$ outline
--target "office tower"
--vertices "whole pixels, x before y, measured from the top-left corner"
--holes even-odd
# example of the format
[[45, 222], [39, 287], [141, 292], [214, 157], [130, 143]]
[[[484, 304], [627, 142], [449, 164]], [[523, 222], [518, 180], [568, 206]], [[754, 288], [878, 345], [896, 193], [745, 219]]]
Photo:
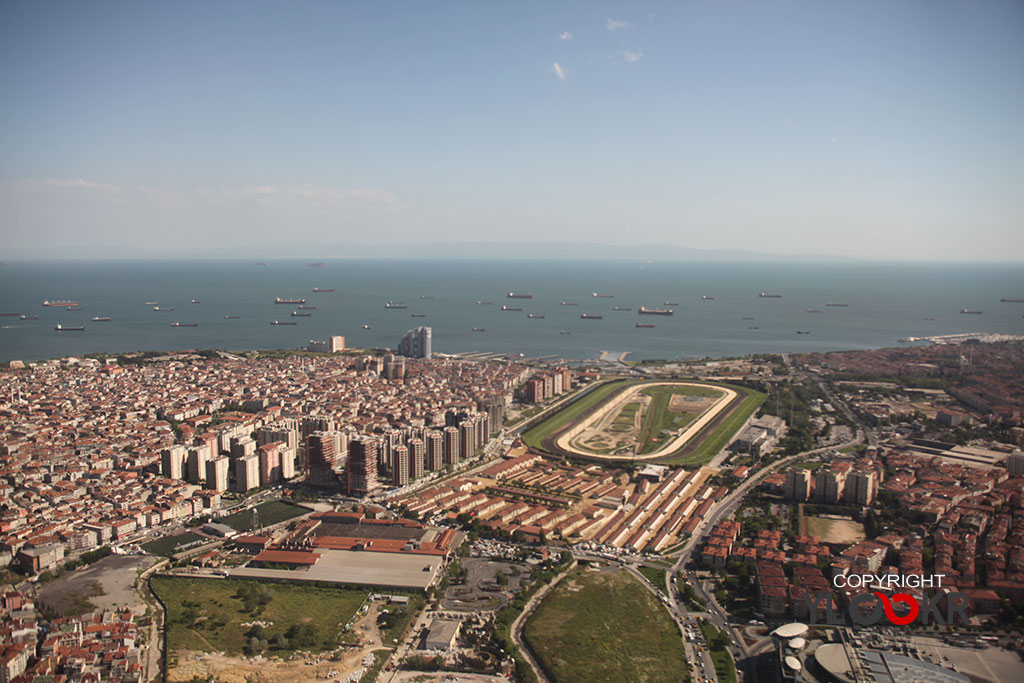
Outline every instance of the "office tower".
[[161, 451], [161, 474], [165, 477], [171, 479], [182, 479], [186, 456], [186, 448], [182, 445], [174, 445]]
[[430, 359], [432, 352], [432, 331], [430, 327], [417, 327], [407, 332], [401, 340], [398, 346], [398, 353], [407, 357]]
[[349, 495], [364, 495], [377, 487], [377, 454], [379, 442], [376, 438], [364, 437], [350, 442], [348, 462], [346, 470], [346, 479], [347, 487]]
[[206, 477], [206, 481], [205, 488], [218, 492], [225, 492], [228, 488], [229, 471], [230, 459], [225, 456], [220, 456], [209, 460], [205, 463]]
[[240, 493], [244, 493], [259, 486], [259, 458], [256, 454], [252, 454], [241, 457], [235, 460], [235, 490]]

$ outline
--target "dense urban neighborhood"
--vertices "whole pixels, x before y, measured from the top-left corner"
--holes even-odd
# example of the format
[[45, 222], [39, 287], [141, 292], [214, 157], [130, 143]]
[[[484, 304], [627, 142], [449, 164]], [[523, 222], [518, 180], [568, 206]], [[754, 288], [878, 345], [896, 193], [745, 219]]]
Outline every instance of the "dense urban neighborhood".
[[675, 362], [614, 359], [581, 363], [512, 357], [430, 354], [428, 334], [397, 354], [376, 350], [100, 354], [10, 365], [0, 379], [0, 681], [225, 681], [380, 680], [661, 681], [1006, 681], [1024, 677], [1024, 344], [965, 341], [876, 350]]

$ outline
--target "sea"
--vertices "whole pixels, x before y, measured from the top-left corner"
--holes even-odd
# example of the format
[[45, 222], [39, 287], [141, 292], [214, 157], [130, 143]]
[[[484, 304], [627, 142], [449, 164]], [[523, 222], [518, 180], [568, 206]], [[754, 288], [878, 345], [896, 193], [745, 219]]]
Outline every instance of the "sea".
[[[722, 358], [761, 353], [833, 351], [899, 346], [899, 339], [970, 332], [1024, 334], [1024, 303], [1000, 303], [1002, 297], [1024, 299], [1024, 265], [987, 265], [843, 262], [624, 262], [360, 259], [322, 261], [109, 261], [13, 262], [0, 266], [0, 313], [39, 317], [0, 316], [0, 360], [37, 360], [90, 353], [219, 348], [227, 350], [303, 348], [311, 341], [343, 334], [349, 348], [395, 348], [405, 331], [422, 325], [431, 327], [435, 353], [490, 353], [583, 360], [629, 353], [629, 360]], [[311, 317], [291, 317], [295, 305], [275, 304], [275, 297], [306, 300]], [[77, 300], [78, 310], [42, 306], [44, 300]], [[638, 315], [641, 306], [675, 311], [672, 316]], [[84, 326], [84, 331], [55, 331], [55, 325]], [[507, 298], [510, 292], [533, 294], [533, 299]], [[385, 308], [388, 301], [404, 303], [408, 308]], [[503, 304], [523, 311], [502, 311]], [[982, 313], [962, 315], [961, 308]], [[275, 320], [297, 325], [270, 325]], [[314, 293], [314, 287], [336, 291]]]

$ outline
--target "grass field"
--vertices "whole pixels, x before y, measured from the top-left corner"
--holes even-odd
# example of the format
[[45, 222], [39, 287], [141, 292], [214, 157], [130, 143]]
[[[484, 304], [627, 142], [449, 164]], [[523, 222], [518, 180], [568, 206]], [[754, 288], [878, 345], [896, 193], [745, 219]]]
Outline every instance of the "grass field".
[[766, 399], [766, 394], [742, 387], [729, 385], [731, 389], [746, 395], [740, 406], [716, 428], [714, 432], [699, 445], [696, 450], [688, 454], [663, 461], [664, 463], [691, 465], [703, 465], [710, 461], [718, 452], [728, 444], [738, 430]]
[[591, 391], [582, 398], [575, 401], [565, 408], [556, 412], [538, 425], [523, 433], [522, 440], [528, 446], [535, 449], [543, 450], [542, 441], [550, 435], [563, 427], [576, 417], [595, 405], [615, 391], [639, 382], [638, 381], [613, 382], [599, 387]]
[[[311, 509], [280, 501], [269, 501], [256, 506], [258, 511], [260, 524], [265, 527], [308, 513]], [[251, 509], [246, 509], [216, 520], [216, 521], [227, 525], [241, 532], [247, 532], [252, 530], [251, 519], [252, 513]]]
[[[169, 653], [178, 650], [222, 651], [232, 654], [241, 653], [251, 637], [246, 634], [251, 627], [240, 625], [257, 619], [265, 624], [262, 639], [268, 641], [268, 652], [289, 652], [295, 649], [321, 651], [337, 647], [339, 631], [355, 613], [367, 595], [367, 591], [317, 587], [295, 583], [267, 583], [230, 579], [196, 579], [177, 577], [157, 576], [152, 579], [152, 587], [167, 606], [167, 645]], [[239, 591], [245, 588], [257, 587], [270, 600], [248, 611]], [[286, 636], [291, 627], [304, 627], [307, 632], [304, 638], [294, 637], [287, 641], [278, 641], [278, 636]]]
[[209, 540], [192, 532], [187, 532], [174, 536], [164, 537], [141, 545], [145, 551], [151, 554], [158, 555], [169, 556], [184, 549], [184, 546], [187, 546], [197, 541], [204, 541]]
[[645, 565], [641, 565], [636, 568], [663, 594], [665, 590], [665, 570], [646, 566]]
[[526, 623], [524, 637], [550, 678], [557, 683], [610, 681], [652, 682], [665, 681], [677, 682], [689, 679], [684, 650], [678, 630], [669, 615], [654, 596], [624, 570], [605, 570], [597, 573], [579, 570], [572, 573], [549, 594]]

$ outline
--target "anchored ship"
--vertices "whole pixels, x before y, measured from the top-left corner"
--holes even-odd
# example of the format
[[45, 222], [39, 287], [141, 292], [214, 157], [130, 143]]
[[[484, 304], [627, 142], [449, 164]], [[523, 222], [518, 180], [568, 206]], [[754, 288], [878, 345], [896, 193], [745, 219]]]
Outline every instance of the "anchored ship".
[[965, 314], [980, 315], [984, 312], [980, 310], [971, 310], [964, 308], [960, 311], [961, 314]]
[[197, 323], [188, 323], [172, 322], [171, 325], [173, 327], [197, 327], [200, 325]]
[[86, 327], [82, 326], [62, 326], [59, 322], [55, 327], [55, 331], [84, 331]]
[[152, 310], [156, 312], [172, 312], [176, 309], [173, 307], [164, 307], [162, 308], [158, 306], [154, 306]]
[[635, 326], [637, 328], [655, 328], [655, 324], [650, 324], [636, 323]]
[[826, 303], [826, 306], [831, 307], [848, 307], [849, 305], [850, 304], [842, 303]]
[[333, 288], [313, 288], [312, 292], [317, 293], [331, 293], [337, 291]]
[[674, 311], [671, 309], [651, 309], [641, 306], [637, 314], [658, 315], [673, 315]]
[[809, 313], [823, 313], [823, 311], [822, 310], [814, 309], [806, 309], [806, 312]]
[[714, 296], [702, 295], [701, 299], [704, 300], [714, 300], [715, 298]]
[[603, 319], [603, 315], [598, 315], [585, 313], [580, 316], [581, 319], [589, 319], [598, 320]]
[[415, 313], [411, 314], [411, 317], [418, 318], [423, 318], [427, 317], [426, 314], [418, 314]]
[[593, 298], [614, 298], [615, 296], [614, 294], [604, 293], [593, 292], [592, 295]]
[[228, 315], [224, 315], [224, 319], [239, 319], [239, 316]]
[[486, 331], [485, 328], [475, 327], [471, 329], [474, 332], [484, 332]]
[[[42, 305], [46, 307], [71, 307], [78, 306], [78, 302], [71, 300], [44, 300]], [[66, 329], [71, 329], [69, 328], [63, 328]]]
[[520, 293], [509, 291], [506, 298], [513, 299], [533, 299], [535, 295], [528, 293]]
[[307, 313], [296, 311], [292, 311], [291, 314], [292, 317], [311, 317], [313, 313]]
[[999, 302], [1010, 303], [1024, 303], [1024, 298], [1012, 298], [1002, 297]]
[[293, 321], [281, 321], [275, 320], [270, 322], [270, 325], [276, 325], [274, 326], [283, 325], [297, 325], [297, 323]]
[[578, 304], [579, 303], [573, 302], [562, 301], [560, 304], [562, 306], [577, 306]]
[[275, 297], [275, 304], [287, 304], [291, 305], [298, 304], [305, 304], [307, 300], [303, 298], [299, 299], [288, 299], [279, 297]]
[[613, 311], [630, 311], [633, 310], [629, 307], [619, 307], [617, 306], [612, 308]]
[[488, 301], [477, 300], [475, 303], [477, 304], [475, 305], [492, 305], [492, 302]]
[[527, 317], [531, 319], [543, 319], [547, 316], [541, 315], [530, 313]]
[[107, 322], [112, 320], [111, 317], [103, 316], [95, 316], [97, 317], [92, 317], [91, 320], [95, 322]]
[[317, 306], [309, 305], [300, 305], [299, 304], [298, 309], [303, 310], [315, 310]]
[[665, 301], [664, 304], [666, 306], [677, 306], [680, 304], [677, 302]]
[[761, 291], [758, 298], [783, 298], [783, 295], [779, 294], [770, 294], [765, 291]]
[[501, 308], [502, 311], [521, 311], [524, 310], [520, 307], [511, 307], [507, 305], [503, 305]]
[[403, 302], [388, 301], [385, 305], [385, 309], [407, 309], [408, 305]]
[[22, 320], [38, 320], [39, 316], [34, 314], [32, 315], [27, 315], [23, 314], [18, 317]]

